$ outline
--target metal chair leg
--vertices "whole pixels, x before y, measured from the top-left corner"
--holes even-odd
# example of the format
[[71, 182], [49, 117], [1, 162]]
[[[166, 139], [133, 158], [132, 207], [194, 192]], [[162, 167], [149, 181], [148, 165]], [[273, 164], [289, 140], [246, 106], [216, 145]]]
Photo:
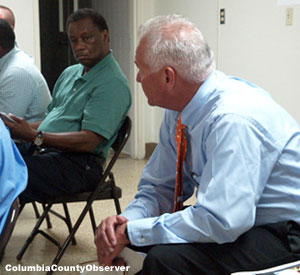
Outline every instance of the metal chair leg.
[[37, 220], [39, 217], [40, 219], [40, 215], [37, 207], [36, 202], [32, 202], [32, 203]]
[[[50, 229], [52, 228], [52, 225], [50, 219], [50, 217], [47, 213], [46, 218], [47, 228]], [[42, 205], [44, 212], [46, 207], [45, 204], [42, 204]]]
[[91, 222], [94, 235], [95, 235], [97, 226], [96, 225], [94, 214], [92, 207], [92, 205], [89, 211], [90, 217]]
[[[81, 213], [81, 215], [80, 215], [72, 229], [72, 230], [59, 251], [58, 252], [52, 263], [52, 265], [58, 265], [59, 262], [68, 246], [71, 241], [74, 237], [85, 216], [89, 210], [91, 205], [92, 204], [87, 204]], [[47, 275], [51, 275], [53, 272], [48, 270]]]
[[114, 178], [113, 173], [110, 173], [109, 176], [109, 178], [113, 194], [114, 201], [115, 205], [116, 211], [118, 215], [121, 214], [121, 209], [118, 197], [116, 191], [116, 187]]
[[[70, 216], [67, 205], [66, 203], [63, 203], [63, 206], [65, 214], [65, 221], [67, 225], [69, 232], [70, 233], [71, 233], [73, 228], [72, 225]], [[75, 237], [73, 237], [72, 240], [72, 245], [76, 245], [77, 243]]]
[[40, 226], [47, 215], [52, 205], [53, 204], [49, 204], [45, 209], [45, 210], [42, 215], [39, 219], [35, 226], [30, 235], [26, 241], [24, 245], [21, 249], [16, 258], [18, 259], [16, 260], [21, 260], [25, 252], [29, 245], [32, 241], [37, 233]]

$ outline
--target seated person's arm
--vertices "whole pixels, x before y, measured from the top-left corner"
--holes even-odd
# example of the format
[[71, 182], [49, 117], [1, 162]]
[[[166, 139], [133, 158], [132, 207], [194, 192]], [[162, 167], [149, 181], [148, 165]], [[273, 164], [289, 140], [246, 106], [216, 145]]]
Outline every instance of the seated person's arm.
[[[104, 138], [98, 134], [94, 133], [93, 131], [87, 130], [82, 130], [78, 132], [55, 133], [44, 132], [43, 135], [44, 136], [43, 145], [60, 149], [67, 151], [88, 152], [93, 152], [98, 145], [102, 142]], [[36, 134], [33, 140], [34, 140], [38, 132], [36, 130]]]
[[[100, 143], [105, 138], [89, 130], [82, 130], [77, 132], [53, 133], [47, 132], [43, 132], [43, 146], [56, 148], [67, 151], [80, 152], [93, 152]], [[10, 128], [11, 134], [13, 138], [21, 139], [29, 142], [33, 142], [37, 136], [38, 132], [37, 128], [40, 122], [38, 123], [33, 123], [29, 124], [26, 120], [16, 116], [9, 114], [10, 117], [18, 123], [11, 123], [6, 121], [5, 124]]]

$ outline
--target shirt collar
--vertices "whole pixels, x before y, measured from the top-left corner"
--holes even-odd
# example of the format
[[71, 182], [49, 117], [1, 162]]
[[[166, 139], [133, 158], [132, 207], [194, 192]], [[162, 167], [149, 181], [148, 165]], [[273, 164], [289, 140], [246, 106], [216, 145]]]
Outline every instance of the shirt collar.
[[[216, 90], [217, 84], [219, 80], [218, 80], [222, 73], [216, 70], [210, 74], [200, 87], [197, 92], [192, 99], [185, 107], [182, 112], [182, 123], [186, 125], [188, 127], [193, 125], [196, 118], [195, 117], [195, 113], [198, 109], [203, 107], [208, 101], [211, 96], [213, 95]], [[180, 114], [178, 114], [177, 119], [179, 115]]]
[[[99, 72], [99, 71], [104, 70], [106, 70], [107, 66], [112, 60], [113, 59], [112, 50], [110, 50], [108, 54], [102, 59], [94, 66], [85, 74], [81, 77], [84, 81], [88, 81], [94, 79]], [[82, 73], [84, 70], [84, 66], [82, 65], [81, 64], [82, 68]]]

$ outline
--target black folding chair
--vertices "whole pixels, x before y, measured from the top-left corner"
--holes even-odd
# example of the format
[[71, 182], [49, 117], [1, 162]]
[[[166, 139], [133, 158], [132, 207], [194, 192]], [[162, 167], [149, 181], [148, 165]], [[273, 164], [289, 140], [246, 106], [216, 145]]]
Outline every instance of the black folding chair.
[[0, 263], [1, 261], [5, 251], [5, 249], [10, 238], [16, 223], [19, 212], [19, 207], [20, 207], [18, 198], [16, 198], [11, 207], [6, 221], [4, 227], [0, 236]]
[[[53, 264], [57, 265], [69, 244], [72, 240], [72, 244], [76, 244], [75, 234], [87, 213], [89, 212], [94, 235], [96, 230], [96, 224], [92, 204], [96, 200], [100, 200], [113, 199], [114, 201], [117, 214], [121, 213], [119, 198], [121, 198], [122, 193], [120, 188], [116, 186], [113, 174], [111, 171], [114, 165], [129, 137], [131, 129], [131, 119], [127, 116], [119, 131], [116, 139], [112, 146], [113, 154], [111, 159], [105, 169], [102, 177], [96, 188], [93, 192], [88, 192], [76, 194], [66, 195], [62, 197], [53, 199], [50, 201], [39, 201], [43, 206], [44, 210], [30, 235], [16, 258], [20, 261], [27, 248], [37, 234], [41, 234], [55, 244], [59, 248], [57, 254], [52, 263]], [[69, 234], [68, 236], [62, 245], [50, 235], [39, 229], [40, 226], [50, 212], [59, 218], [65, 221], [69, 230]], [[72, 225], [68, 209], [67, 204], [72, 202], [86, 202], [85, 206], [78, 218], [74, 226]], [[55, 211], [51, 210], [52, 204], [63, 204], [65, 217]], [[50, 270], [47, 274], [53, 274]]]

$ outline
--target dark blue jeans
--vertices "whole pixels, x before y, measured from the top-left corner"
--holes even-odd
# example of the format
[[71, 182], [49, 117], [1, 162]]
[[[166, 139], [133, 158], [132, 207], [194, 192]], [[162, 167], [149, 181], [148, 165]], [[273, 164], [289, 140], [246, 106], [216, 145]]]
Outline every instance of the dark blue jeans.
[[64, 152], [64, 151], [53, 149], [47, 149], [42, 152], [37, 152], [35, 147], [33, 145], [26, 143], [21, 143], [17, 145], [24, 159], [28, 168], [28, 184], [26, 189], [20, 196], [20, 203], [23, 204], [34, 201], [38, 201], [68, 194], [73, 194], [88, 191], [92, 191], [100, 181], [103, 171], [102, 165], [106, 162], [97, 155], [90, 153]]

